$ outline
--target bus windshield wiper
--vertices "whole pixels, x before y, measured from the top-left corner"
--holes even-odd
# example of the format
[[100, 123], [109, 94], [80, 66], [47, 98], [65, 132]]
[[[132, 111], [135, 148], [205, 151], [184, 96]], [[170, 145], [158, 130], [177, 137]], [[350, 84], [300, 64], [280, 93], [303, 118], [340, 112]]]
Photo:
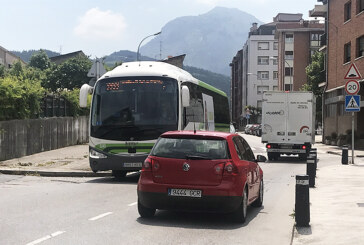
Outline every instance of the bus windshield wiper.
[[185, 159], [196, 160], [211, 160], [212, 158], [204, 156], [194, 155], [187, 155], [186, 154]]

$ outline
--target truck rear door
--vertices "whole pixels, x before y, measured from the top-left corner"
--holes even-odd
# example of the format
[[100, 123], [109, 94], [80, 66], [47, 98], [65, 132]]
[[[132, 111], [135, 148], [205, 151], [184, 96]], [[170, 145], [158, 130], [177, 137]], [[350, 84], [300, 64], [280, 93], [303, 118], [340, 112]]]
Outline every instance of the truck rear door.
[[312, 136], [312, 130], [314, 130], [312, 127], [313, 115], [312, 110], [313, 106], [312, 105], [313, 101], [311, 93], [302, 93], [296, 92], [298, 93], [287, 93], [288, 104], [287, 127], [287, 143], [296, 143], [301, 144], [305, 142], [311, 142]]
[[286, 116], [287, 118], [286, 111], [287, 111], [286, 104], [286, 98], [287, 94], [285, 93], [265, 92], [263, 95], [262, 118], [262, 141], [272, 143], [287, 143], [286, 134]]

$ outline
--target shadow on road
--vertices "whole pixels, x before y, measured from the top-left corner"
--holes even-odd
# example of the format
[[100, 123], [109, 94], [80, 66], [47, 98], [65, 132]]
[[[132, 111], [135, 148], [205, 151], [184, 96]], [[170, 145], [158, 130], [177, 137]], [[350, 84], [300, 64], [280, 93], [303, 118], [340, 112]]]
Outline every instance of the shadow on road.
[[110, 184], [137, 184], [139, 179], [140, 173], [138, 172], [132, 172], [134, 173], [129, 173], [126, 177], [122, 178], [117, 178], [112, 176], [108, 177], [102, 177], [93, 179], [86, 182], [87, 183], [91, 183]]
[[233, 221], [232, 214], [201, 213], [193, 212], [181, 212], [173, 211], [157, 210], [155, 216], [151, 218], [143, 218], [139, 217], [137, 220], [138, 223], [145, 225], [153, 226], [172, 227], [179, 227], [193, 229], [208, 229], [229, 230], [238, 229], [247, 226], [259, 213], [263, 213], [264, 207], [258, 208], [248, 207], [248, 211], [247, 218], [244, 224], [239, 224]]

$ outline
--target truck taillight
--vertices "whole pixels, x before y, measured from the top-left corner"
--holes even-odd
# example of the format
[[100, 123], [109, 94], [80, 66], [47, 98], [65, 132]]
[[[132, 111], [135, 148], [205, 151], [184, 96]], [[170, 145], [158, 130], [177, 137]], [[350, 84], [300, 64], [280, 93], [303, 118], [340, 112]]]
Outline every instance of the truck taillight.
[[236, 174], [237, 172], [237, 168], [233, 163], [229, 162], [228, 161], [225, 165], [224, 170], [224, 174]]
[[270, 146], [272, 145], [268, 144], [265, 146], [269, 149], [272, 147]]
[[151, 160], [148, 156], [148, 159], [147, 157], [143, 163], [142, 170], [143, 171], [151, 171], [152, 163], [152, 158]]
[[303, 144], [302, 149], [304, 149], [305, 151], [306, 147], [305, 144], [304, 146]]

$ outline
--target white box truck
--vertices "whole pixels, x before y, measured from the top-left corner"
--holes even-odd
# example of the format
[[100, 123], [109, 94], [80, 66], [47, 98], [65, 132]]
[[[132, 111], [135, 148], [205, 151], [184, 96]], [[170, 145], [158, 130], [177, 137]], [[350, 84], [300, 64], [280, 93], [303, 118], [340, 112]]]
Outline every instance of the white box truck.
[[277, 160], [280, 155], [284, 154], [288, 155], [297, 154], [300, 160], [306, 160], [312, 145], [315, 139], [315, 97], [312, 92], [290, 92], [268, 91], [263, 93], [262, 114], [262, 142], [266, 144], [268, 159], [271, 160]]

